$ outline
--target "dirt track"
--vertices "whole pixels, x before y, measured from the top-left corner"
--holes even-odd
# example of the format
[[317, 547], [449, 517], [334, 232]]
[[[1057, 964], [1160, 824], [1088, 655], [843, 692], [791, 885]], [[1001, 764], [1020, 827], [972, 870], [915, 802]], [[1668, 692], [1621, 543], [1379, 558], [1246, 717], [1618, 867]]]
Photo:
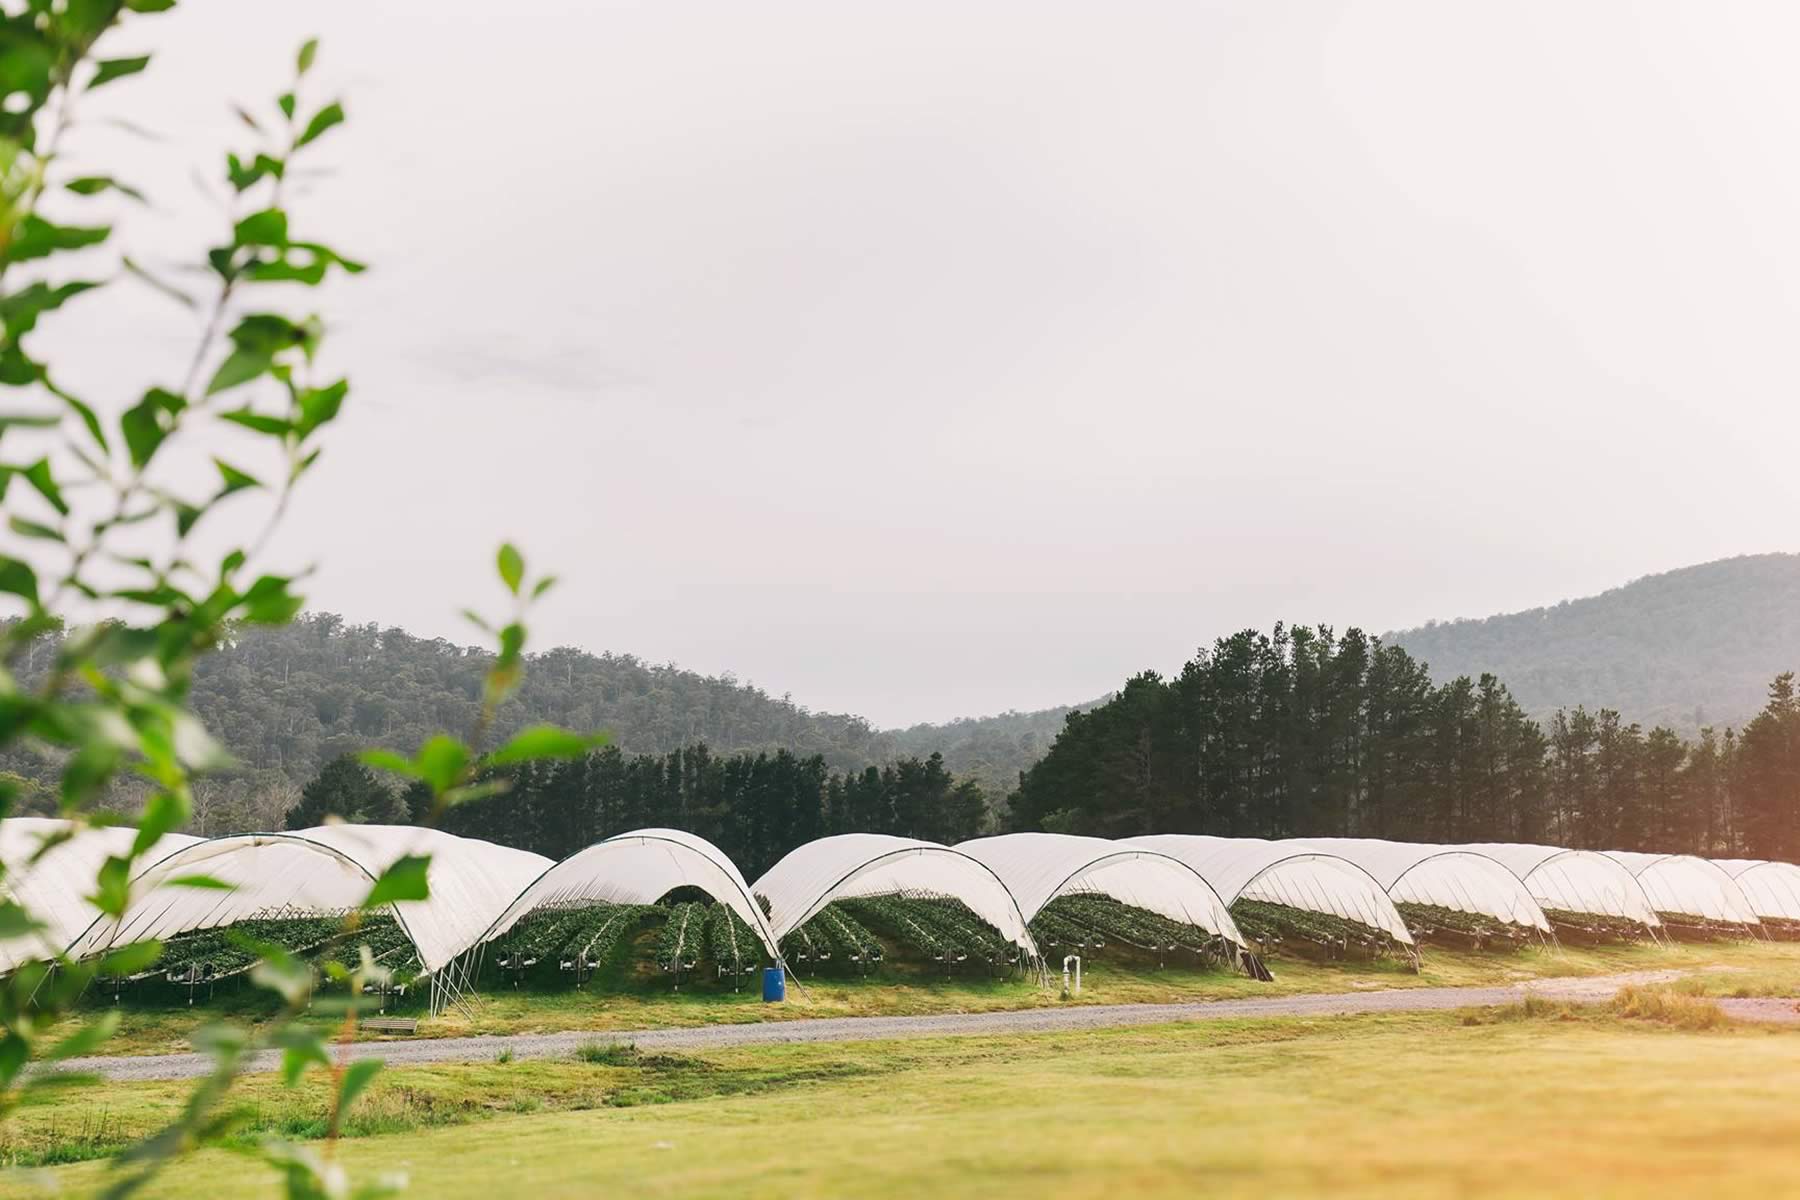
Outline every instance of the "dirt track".
[[[1668, 981], [1681, 972], [1657, 971], [1597, 977], [1550, 979], [1509, 986], [1398, 989], [1170, 1004], [1068, 1005], [992, 1013], [886, 1017], [805, 1019], [720, 1026], [598, 1032], [594, 1031], [364, 1042], [350, 1048], [352, 1057], [378, 1057], [394, 1064], [488, 1061], [507, 1048], [520, 1059], [564, 1057], [586, 1042], [628, 1042], [649, 1050], [691, 1050], [756, 1044], [880, 1040], [905, 1038], [1050, 1032], [1198, 1020], [1430, 1011], [1513, 1003], [1529, 992], [1555, 1000], [1590, 1002], [1606, 1000], [1625, 984]], [[94, 1072], [113, 1080], [164, 1080], [196, 1077], [210, 1072], [211, 1060], [202, 1054], [98, 1057], [68, 1061], [65, 1069]], [[1793, 1000], [1722, 1000], [1729, 1014], [1742, 1019], [1800, 1023], [1800, 1011]], [[273, 1070], [279, 1062], [273, 1053], [254, 1060], [251, 1070]]]

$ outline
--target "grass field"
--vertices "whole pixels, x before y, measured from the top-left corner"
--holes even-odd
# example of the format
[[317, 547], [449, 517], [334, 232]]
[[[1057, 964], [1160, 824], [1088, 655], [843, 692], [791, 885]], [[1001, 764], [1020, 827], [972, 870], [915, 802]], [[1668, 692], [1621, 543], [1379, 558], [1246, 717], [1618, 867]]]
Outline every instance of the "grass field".
[[[598, 1062], [492, 1063], [389, 1071], [359, 1108], [357, 1132], [336, 1150], [355, 1169], [405, 1170], [418, 1197], [530, 1194], [536, 1200], [599, 1194], [770, 1197], [1060, 1194], [1304, 1196], [1779, 1195], [1800, 1192], [1800, 1032], [1713, 1025], [1706, 1002], [1678, 993], [1607, 1010], [1528, 1005], [1469, 1013], [1195, 1024], [1084, 1033], [721, 1050], [699, 1058], [597, 1054]], [[149, 1195], [213, 1195], [257, 1178], [243, 1159], [216, 1149], [191, 1160]], [[85, 1194], [108, 1176], [105, 1163], [89, 1163], [0, 1182], [7, 1195]], [[174, 1084], [107, 1089], [116, 1119], [174, 1103]], [[323, 1106], [322, 1095], [280, 1096], [264, 1081], [246, 1093], [268, 1128], [281, 1128], [270, 1104]]]
[[[989, 980], [959, 976], [950, 979], [888, 965], [869, 980], [802, 977], [784, 1005], [765, 1005], [752, 990], [691, 986], [676, 994], [664, 984], [631, 979], [580, 990], [568, 986], [515, 990], [503, 985], [488, 987], [468, 1012], [456, 1009], [420, 1023], [420, 1037], [572, 1030], [605, 1031], [820, 1017], [994, 1011], [1054, 1003], [1142, 1003], [1420, 986], [1452, 986], [1509, 983], [1539, 977], [1591, 975], [1658, 969], [1703, 970], [1717, 995], [1800, 995], [1800, 943], [1720, 943], [1521, 950], [1507, 953], [1430, 950], [1418, 974], [1394, 961], [1329, 964], [1293, 958], [1275, 960], [1273, 984], [1221, 971], [1149, 964], [1103, 956], [1087, 960], [1082, 996], [1065, 1002], [1024, 978]], [[120, 1031], [108, 1048], [109, 1053], [185, 1052], [195, 1026], [221, 1015], [253, 1022], [269, 1012], [267, 995], [246, 987], [223, 991], [210, 1005], [125, 1003]]]

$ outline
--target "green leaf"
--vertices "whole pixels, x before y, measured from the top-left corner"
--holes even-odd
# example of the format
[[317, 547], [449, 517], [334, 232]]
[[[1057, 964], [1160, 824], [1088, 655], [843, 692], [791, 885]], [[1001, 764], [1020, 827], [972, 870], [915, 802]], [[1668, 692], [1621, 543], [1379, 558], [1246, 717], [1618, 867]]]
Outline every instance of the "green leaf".
[[330, 1061], [323, 1039], [315, 1033], [299, 1028], [285, 1029], [280, 1040], [283, 1050], [281, 1074], [284, 1085], [291, 1087], [299, 1080], [308, 1066], [316, 1065], [329, 1069]]
[[24, 468], [21, 473], [32, 486], [62, 515], [67, 516], [70, 510], [52, 473], [49, 460], [44, 458]]
[[336, 125], [346, 120], [344, 110], [338, 102], [332, 102], [315, 114], [295, 144], [296, 149], [310, 143]]
[[51, 388], [65, 405], [76, 413], [99, 448], [104, 452], [110, 452], [110, 446], [97, 415], [92, 408], [77, 398], [56, 388]]
[[0, 299], [0, 317], [6, 332], [15, 342], [34, 329], [43, 315], [59, 308], [71, 299], [100, 285], [91, 281], [70, 281], [54, 287], [37, 280]]
[[277, 99], [277, 104], [285, 117], [291, 120], [296, 110], [297, 100], [294, 92], [290, 91], [281, 94]]
[[0, 900], [0, 942], [28, 936], [47, 927], [32, 915], [23, 906], [12, 900]]
[[369, 1085], [384, 1065], [381, 1059], [359, 1059], [347, 1066], [340, 1084], [338, 1096], [338, 1111], [340, 1115], [347, 1113], [356, 1099]]
[[80, 227], [55, 225], [35, 215], [29, 215], [22, 222], [6, 254], [9, 261], [18, 262], [44, 257], [60, 251], [77, 250], [100, 243], [109, 237], [111, 226]]
[[317, 38], [311, 38], [302, 44], [297, 57], [297, 74], [304, 75], [310, 70], [315, 60], [319, 42]]
[[182, 887], [203, 890], [235, 891], [238, 886], [213, 876], [197, 873], [176, 877], [168, 880], [161, 886]]
[[505, 794], [511, 790], [511, 781], [503, 777], [481, 781], [464, 787], [454, 788], [442, 795], [441, 799], [445, 806], [452, 807], [498, 795]]
[[510, 543], [503, 543], [498, 551], [497, 562], [499, 574], [509, 591], [516, 595], [520, 589], [524, 572], [524, 565], [521, 553]]
[[533, 600], [538, 599], [554, 586], [559, 581], [555, 575], [549, 575], [539, 580], [532, 590], [531, 596]]
[[[109, 781], [118, 764], [120, 746], [109, 741], [84, 736], [90, 731], [82, 730], [77, 736], [83, 737], [79, 749], [64, 765], [60, 785], [60, 794], [65, 808], [73, 808], [85, 803], [91, 796]], [[132, 737], [128, 725], [122, 732], [127, 739]]]
[[185, 538], [200, 519], [206, 515], [206, 509], [174, 498], [168, 498], [166, 502], [175, 510], [178, 537]]
[[111, 950], [99, 960], [96, 970], [101, 975], [131, 976], [140, 973], [155, 963], [161, 955], [163, 947], [161, 941], [149, 940], [134, 943]]
[[259, 246], [282, 247], [287, 246], [288, 220], [284, 211], [276, 207], [254, 213], [240, 220], [234, 228], [234, 241], [237, 246]]
[[185, 824], [191, 815], [191, 807], [183, 796], [167, 790], [160, 790], [151, 794], [138, 820], [138, 833], [132, 848], [132, 855], [141, 855], [147, 851], [165, 834], [175, 831]]
[[392, 772], [414, 778], [419, 777], [419, 771], [413, 762], [402, 755], [390, 750], [376, 748], [357, 753], [358, 760], [371, 767]]
[[249, 1037], [245, 1030], [235, 1025], [221, 1021], [214, 1021], [197, 1028], [190, 1037], [191, 1044], [200, 1052], [213, 1056], [216, 1061], [234, 1063], [249, 1045]]
[[79, 195], [90, 196], [107, 191], [114, 191], [140, 203], [147, 203], [147, 199], [141, 191], [110, 176], [83, 176], [69, 181], [64, 185], [68, 191]]
[[173, 8], [177, 0], [124, 0], [124, 7], [131, 11], [142, 14], [160, 13]]
[[300, 418], [295, 427], [296, 433], [303, 439], [320, 427], [336, 418], [348, 391], [348, 380], [340, 380], [323, 388], [307, 389], [299, 393]]
[[54, 428], [60, 424], [60, 419], [53, 415], [21, 414], [0, 416], [0, 434], [10, 428], [34, 428], [39, 429]]
[[186, 401], [180, 396], [160, 388], [151, 388], [137, 405], [122, 414], [120, 424], [133, 466], [140, 470], [148, 464], [164, 440], [174, 429], [181, 413], [186, 409]]
[[64, 541], [64, 535], [56, 529], [13, 515], [8, 522], [13, 531], [25, 537], [60, 542]]
[[32, 568], [24, 562], [0, 555], [0, 592], [13, 594], [25, 599], [34, 609], [40, 603], [36, 575]]
[[97, 873], [95, 894], [91, 899], [94, 905], [104, 914], [115, 917], [123, 916], [129, 897], [130, 860], [119, 856], [111, 856], [103, 862]]
[[287, 421], [281, 418], [259, 414], [249, 408], [220, 413], [220, 418], [268, 436], [286, 437], [294, 427]]
[[113, 1036], [119, 1025], [122, 1013], [115, 1008], [102, 1013], [72, 1034], [53, 1045], [41, 1056], [48, 1061], [59, 1061], [91, 1054]]
[[257, 985], [278, 992], [290, 1006], [305, 999], [313, 984], [313, 973], [305, 963], [276, 947], [265, 947], [259, 960], [250, 973], [251, 981]]
[[434, 793], [441, 793], [456, 785], [468, 765], [468, 751], [462, 742], [441, 733], [428, 739], [421, 747], [414, 761], [417, 775], [431, 785]]
[[23, 1068], [29, 1057], [29, 1044], [18, 1032], [8, 1031], [0, 1041], [0, 1089], [8, 1088]]
[[495, 766], [534, 760], [579, 758], [604, 742], [604, 738], [582, 735], [549, 725], [538, 725], [523, 730], [487, 757], [486, 765]]
[[108, 83], [143, 71], [151, 61], [148, 55], [128, 58], [123, 58], [97, 61], [98, 70], [87, 86], [87, 90], [92, 90]]
[[255, 379], [270, 370], [278, 354], [295, 347], [309, 352], [318, 339], [315, 323], [297, 323], [279, 314], [259, 313], [244, 316], [230, 334], [234, 349], [217, 371], [208, 386], [207, 394], [212, 395]]
[[259, 577], [239, 599], [238, 608], [246, 622], [257, 624], [280, 625], [285, 624], [304, 607], [304, 598], [290, 591], [293, 580], [283, 576], [265, 575]]
[[214, 462], [221, 475], [223, 482], [221, 491], [215, 497], [221, 499], [238, 491], [262, 487], [261, 482], [252, 476], [215, 457]]
[[397, 902], [426, 900], [429, 895], [428, 874], [431, 856], [408, 855], [399, 859], [386, 869], [373, 886], [361, 905], [365, 909], [373, 909]]
[[244, 192], [265, 177], [282, 178], [285, 173], [285, 162], [260, 152], [254, 156], [250, 164], [246, 165], [235, 153], [227, 153], [227, 178], [236, 192]]

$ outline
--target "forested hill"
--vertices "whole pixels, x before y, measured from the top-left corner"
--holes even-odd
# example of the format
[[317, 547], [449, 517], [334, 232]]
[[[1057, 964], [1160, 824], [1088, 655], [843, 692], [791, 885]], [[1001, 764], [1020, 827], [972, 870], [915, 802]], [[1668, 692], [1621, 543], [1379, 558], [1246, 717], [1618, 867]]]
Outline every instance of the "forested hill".
[[1661, 723], [1689, 735], [1703, 725], [1740, 726], [1763, 707], [1772, 670], [1800, 660], [1800, 554], [1768, 554], [1727, 559], [1643, 578], [1596, 596], [1482, 620], [1457, 620], [1384, 635], [1383, 642], [1400, 646], [1425, 663], [1439, 682], [1491, 672], [1502, 678], [1524, 710], [1541, 717], [1560, 707], [1610, 708], [1647, 727]]
[[[200, 660], [192, 703], [201, 717], [249, 771], [303, 785], [339, 754], [374, 746], [411, 749], [434, 732], [468, 730], [478, 705], [485, 653], [442, 640], [418, 638], [396, 628], [349, 624], [333, 614], [305, 614], [289, 627], [248, 629], [236, 643]], [[814, 711], [735, 680], [646, 663], [636, 657], [559, 648], [532, 655], [522, 691], [501, 710], [500, 736], [528, 723], [549, 721], [580, 730], [607, 730], [626, 753], [664, 754], [703, 742], [717, 754], [785, 749], [802, 758], [821, 754], [830, 768], [849, 771], [938, 750], [957, 778], [974, 778], [996, 800], [1017, 784], [1018, 772], [1040, 757], [1063, 723], [1065, 708], [880, 732], [859, 716]], [[36, 776], [29, 763], [0, 764]]]

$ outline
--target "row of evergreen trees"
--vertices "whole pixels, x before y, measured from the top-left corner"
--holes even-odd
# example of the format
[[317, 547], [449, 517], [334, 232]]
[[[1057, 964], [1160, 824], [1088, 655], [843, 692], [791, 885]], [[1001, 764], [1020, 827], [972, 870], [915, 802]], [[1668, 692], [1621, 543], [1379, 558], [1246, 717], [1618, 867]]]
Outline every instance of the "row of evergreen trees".
[[[849, 832], [889, 833], [951, 843], [978, 835], [989, 816], [980, 785], [953, 777], [938, 754], [850, 772], [830, 772], [822, 756], [800, 757], [786, 751], [720, 756], [701, 745], [663, 755], [625, 755], [614, 747], [571, 761], [539, 763], [508, 773], [510, 788], [503, 794], [450, 810], [439, 825], [447, 831], [533, 851], [558, 860], [613, 834], [646, 827], [674, 827], [714, 841], [752, 880], [795, 846], [825, 835]], [[394, 790], [353, 757], [334, 759], [306, 786], [284, 820], [288, 828], [312, 827], [329, 815], [365, 823], [407, 823], [419, 820], [431, 799], [424, 786]]]
[[[1434, 684], [1424, 663], [1355, 629], [1278, 625], [1270, 635], [1249, 630], [1218, 641], [1169, 678], [1145, 672], [1105, 704], [1071, 715], [1046, 756], [1022, 773], [1001, 817], [1009, 827], [1123, 836], [1147, 832], [1195, 832], [1268, 837], [1343, 835], [1433, 841], [1523, 840], [1578, 846], [1800, 859], [1800, 703], [1791, 674], [1775, 679], [1767, 708], [1740, 731], [1703, 729], [1692, 742], [1661, 726], [1646, 731], [1609, 710], [1560, 711], [1544, 724], [1528, 715], [1493, 675]], [[938, 754], [855, 770], [833, 770], [824, 755], [778, 751], [717, 755], [701, 744], [663, 754], [629, 755], [613, 748], [573, 762], [543, 764], [515, 773], [507, 794], [450, 812], [445, 828], [560, 858], [613, 833], [648, 826], [673, 826], [707, 836], [754, 876], [796, 845], [822, 835], [858, 831], [893, 833], [953, 843], [983, 832], [991, 818], [979, 783], [954, 777]], [[369, 821], [416, 820], [424, 796], [395, 790], [346, 756], [329, 763], [286, 814], [288, 827], [315, 824], [328, 813]]]
[[1495, 840], [1541, 841], [1576, 847], [1657, 850], [1794, 859], [1800, 852], [1800, 707], [1791, 673], [1775, 679], [1767, 708], [1738, 733], [1703, 729], [1691, 744], [1666, 727], [1646, 731], [1611, 711], [1558, 711], [1546, 726], [1528, 716], [1493, 675], [1433, 684], [1424, 663], [1355, 629], [1278, 625], [1271, 635], [1252, 630], [1221, 639], [1168, 680], [1153, 672], [1138, 675], [1109, 703], [1072, 716], [1046, 756], [1025, 772], [1007, 804], [1011, 826], [1119, 836], [1156, 831], [1268, 837], [1339, 835], [1451, 842]]

